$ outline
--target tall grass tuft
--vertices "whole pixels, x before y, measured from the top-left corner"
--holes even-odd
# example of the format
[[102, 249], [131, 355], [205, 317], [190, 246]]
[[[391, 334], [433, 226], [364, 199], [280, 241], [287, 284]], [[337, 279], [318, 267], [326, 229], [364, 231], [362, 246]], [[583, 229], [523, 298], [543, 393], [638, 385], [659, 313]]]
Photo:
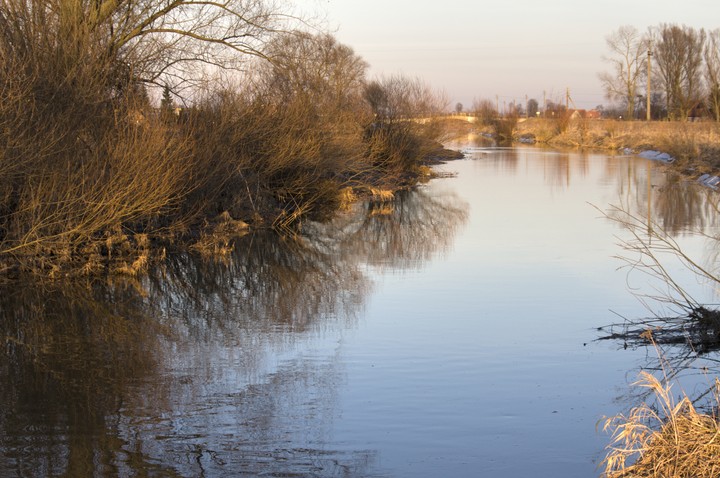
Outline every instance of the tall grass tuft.
[[608, 447], [609, 451], [604, 460], [604, 476], [608, 478], [634, 478], [638, 477], [657, 478], [715, 478], [720, 476], [720, 424], [717, 413], [720, 402], [720, 381], [716, 378], [713, 390], [712, 412], [705, 413], [698, 410], [688, 396], [682, 392], [677, 400], [672, 393], [672, 385], [666, 377], [662, 380], [643, 370], [635, 385], [649, 390], [656, 400], [651, 404], [645, 403], [632, 409], [627, 415], [621, 414], [605, 419], [602, 429], [612, 433], [612, 442]]

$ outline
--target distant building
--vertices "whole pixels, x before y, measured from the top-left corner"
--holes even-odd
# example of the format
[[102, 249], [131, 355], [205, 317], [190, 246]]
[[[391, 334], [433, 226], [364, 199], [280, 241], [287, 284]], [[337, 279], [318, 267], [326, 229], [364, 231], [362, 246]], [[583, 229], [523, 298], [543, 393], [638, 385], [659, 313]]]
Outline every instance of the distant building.
[[582, 109], [571, 109], [567, 111], [569, 111], [571, 119], [578, 119], [582, 118], [589, 119], [598, 119], [602, 116], [601, 112], [595, 109], [588, 110]]

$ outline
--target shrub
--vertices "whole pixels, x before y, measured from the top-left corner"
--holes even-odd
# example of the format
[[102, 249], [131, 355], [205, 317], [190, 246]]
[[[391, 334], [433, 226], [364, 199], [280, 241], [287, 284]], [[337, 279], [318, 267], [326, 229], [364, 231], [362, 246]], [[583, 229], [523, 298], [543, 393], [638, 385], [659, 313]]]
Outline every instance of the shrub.
[[[631, 410], [628, 415], [619, 415], [606, 420], [603, 429], [612, 430], [613, 440], [610, 450], [604, 461], [606, 477], [639, 477], [714, 478], [720, 474], [720, 427], [717, 416], [699, 412], [684, 393], [678, 402], [672, 397], [670, 384], [662, 382], [648, 372], [641, 372], [637, 385], [653, 391], [657, 405], [652, 406], [645, 403]], [[720, 381], [715, 382], [715, 407], [717, 410]]]

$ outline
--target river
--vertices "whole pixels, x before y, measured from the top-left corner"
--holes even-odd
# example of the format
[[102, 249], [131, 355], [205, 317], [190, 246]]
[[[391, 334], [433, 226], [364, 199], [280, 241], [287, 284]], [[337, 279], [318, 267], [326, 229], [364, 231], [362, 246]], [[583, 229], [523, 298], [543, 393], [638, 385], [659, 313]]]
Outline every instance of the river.
[[[667, 175], [659, 165], [637, 157], [523, 148], [487, 148], [470, 138], [452, 145], [466, 152], [466, 158], [436, 167], [443, 177], [397, 197], [393, 203], [359, 204], [328, 224], [307, 224], [301, 241], [257, 233], [239, 239], [231, 255], [213, 260], [178, 254], [147, 277], [75, 284], [22, 284], [0, 290], [0, 323], [4, 346], [0, 372], [0, 476], [181, 476], [454, 477], [477, 476], [578, 478], [597, 476], [610, 437], [595, 427], [602, 418], [628, 410], [638, 398], [630, 386], [640, 368], [653, 363], [653, 350], [601, 339], [610, 324], [645, 317], [651, 313], [636, 295], [656, 293], [651, 279], [626, 268], [619, 242], [629, 237], [627, 230], [601, 213], [618, 206], [660, 225], [688, 252], [707, 264], [715, 264], [715, 242], [692, 231], [717, 232], [717, 200], [713, 191]], [[715, 291], [677, 263], [668, 269], [699, 301], [714, 302]]]

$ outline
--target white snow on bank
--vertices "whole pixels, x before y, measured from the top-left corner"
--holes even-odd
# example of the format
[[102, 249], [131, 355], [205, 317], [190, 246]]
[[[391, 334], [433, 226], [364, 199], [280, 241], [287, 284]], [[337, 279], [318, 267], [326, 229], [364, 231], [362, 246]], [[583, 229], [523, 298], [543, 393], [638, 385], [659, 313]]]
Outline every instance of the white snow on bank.
[[647, 159], [662, 161], [668, 163], [672, 163], [675, 159], [667, 153], [651, 150], [647, 150], [639, 153], [638, 156]]
[[703, 185], [711, 188], [717, 190], [720, 183], [720, 177], [708, 174], [704, 174], [698, 178], [698, 182]]

